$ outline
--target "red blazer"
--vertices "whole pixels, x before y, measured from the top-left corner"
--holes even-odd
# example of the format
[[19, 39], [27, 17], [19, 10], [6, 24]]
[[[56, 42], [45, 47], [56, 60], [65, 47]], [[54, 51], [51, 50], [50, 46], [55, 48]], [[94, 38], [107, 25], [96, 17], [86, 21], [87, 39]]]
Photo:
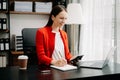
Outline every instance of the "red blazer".
[[[43, 27], [45, 28], [40, 28], [37, 30], [36, 37], [36, 48], [38, 59], [38, 64], [41, 64], [50, 65], [52, 58], [52, 54], [54, 49], [55, 43], [55, 33], [52, 33], [52, 28], [50, 27]], [[63, 44], [64, 44], [65, 56], [66, 60], [69, 61], [72, 56], [70, 52], [69, 53], [68, 40], [67, 35], [65, 31], [61, 30], [60, 31], [60, 35], [62, 36]]]

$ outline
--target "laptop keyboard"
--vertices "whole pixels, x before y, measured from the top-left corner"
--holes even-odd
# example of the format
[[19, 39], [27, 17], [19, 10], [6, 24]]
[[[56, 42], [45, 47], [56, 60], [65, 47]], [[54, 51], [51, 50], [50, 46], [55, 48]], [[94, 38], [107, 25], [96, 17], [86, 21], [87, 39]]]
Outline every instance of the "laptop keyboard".
[[103, 66], [103, 62], [96, 62], [91, 65], [92, 66]]
[[93, 61], [84, 62], [85, 61], [79, 63], [79, 65], [80, 65], [84, 66], [82, 65], [93, 66], [103, 66], [103, 62], [105, 61], [97, 61], [93, 62]]

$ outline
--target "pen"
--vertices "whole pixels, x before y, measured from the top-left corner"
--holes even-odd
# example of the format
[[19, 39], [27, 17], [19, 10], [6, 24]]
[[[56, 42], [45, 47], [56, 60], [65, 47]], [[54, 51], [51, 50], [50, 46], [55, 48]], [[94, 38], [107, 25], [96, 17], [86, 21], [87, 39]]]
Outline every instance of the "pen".
[[59, 56], [61, 57], [60, 60], [62, 57], [62, 55], [60, 51], [59, 52]]

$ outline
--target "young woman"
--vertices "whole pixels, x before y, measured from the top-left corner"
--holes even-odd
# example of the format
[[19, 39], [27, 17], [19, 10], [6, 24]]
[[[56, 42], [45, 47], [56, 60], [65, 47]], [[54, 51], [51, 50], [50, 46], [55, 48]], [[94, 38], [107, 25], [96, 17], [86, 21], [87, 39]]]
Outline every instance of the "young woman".
[[68, 15], [66, 10], [64, 6], [60, 5], [56, 5], [58, 6], [53, 7], [52, 11], [51, 11], [49, 19], [47, 25], [45, 27], [41, 28], [38, 29], [36, 35], [36, 48], [37, 52], [38, 60], [39, 65], [52, 65], [50, 64], [57, 66], [63, 66], [67, 64], [70, 60], [72, 57], [71, 53], [69, 51], [68, 44], [68, 40], [66, 32], [62, 30], [62, 28], [64, 25], [67, 19], [67, 17]]

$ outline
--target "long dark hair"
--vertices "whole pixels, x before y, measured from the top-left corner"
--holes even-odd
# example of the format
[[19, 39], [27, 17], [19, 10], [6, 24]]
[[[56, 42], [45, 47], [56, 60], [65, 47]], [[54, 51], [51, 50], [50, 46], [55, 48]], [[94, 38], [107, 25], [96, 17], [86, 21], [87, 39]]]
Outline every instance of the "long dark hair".
[[49, 17], [48, 23], [47, 23], [46, 27], [48, 27], [52, 26], [53, 22], [51, 18], [53, 14], [54, 17], [56, 17], [60, 12], [65, 11], [67, 12], [66, 8], [62, 5], [55, 5], [57, 6], [53, 7]]

